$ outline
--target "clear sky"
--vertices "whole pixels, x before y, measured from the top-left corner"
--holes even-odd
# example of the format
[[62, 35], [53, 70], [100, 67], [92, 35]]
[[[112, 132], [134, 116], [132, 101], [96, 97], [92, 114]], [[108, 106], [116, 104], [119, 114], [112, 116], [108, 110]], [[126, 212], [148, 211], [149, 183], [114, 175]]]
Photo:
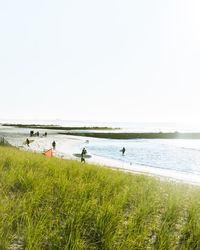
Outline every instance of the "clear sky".
[[200, 0], [103, 0], [99, 1], [89, 0], [36, 0], [32, 1], [22, 0], [0, 0], [0, 118], [49, 119], [112, 121], [200, 121]]

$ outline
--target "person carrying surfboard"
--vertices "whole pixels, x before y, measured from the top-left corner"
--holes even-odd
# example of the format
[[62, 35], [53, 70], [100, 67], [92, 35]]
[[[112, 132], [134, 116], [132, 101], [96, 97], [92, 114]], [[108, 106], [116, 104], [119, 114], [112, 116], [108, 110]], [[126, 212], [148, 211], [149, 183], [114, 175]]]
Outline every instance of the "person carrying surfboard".
[[87, 150], [84, 148], [83, 147], [81, 155], [83, 155], [83, 156], [87, 154]]
[[30, 142], [28, 138], [27, 137], [26, 142], [27, 146], [29, 147]]
[[81, 162], [85, 163], [85, 158], [84, 157], [87, 153], [86, 149], [84, 148], [83, 147], [81, 154]]

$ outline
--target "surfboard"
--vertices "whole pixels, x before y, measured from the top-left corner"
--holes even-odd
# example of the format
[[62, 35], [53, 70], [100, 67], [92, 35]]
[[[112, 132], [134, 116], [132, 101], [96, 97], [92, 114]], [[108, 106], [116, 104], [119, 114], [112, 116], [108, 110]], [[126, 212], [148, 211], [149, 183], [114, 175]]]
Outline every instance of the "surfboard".
[[[81, 158], [82, 156], [83, 155], [77, 153], [72, 155], [76, 156], [75, 157]], [[87, 154], [83, 156], [85, 157], [83, 158], [91, 158], [92, 156]]]
[[[29, 144], [35, 141], [33, 140], [29, 140]], [[28, 143], [25, 141], [24, 140], [23, 145], [26, 145]]]

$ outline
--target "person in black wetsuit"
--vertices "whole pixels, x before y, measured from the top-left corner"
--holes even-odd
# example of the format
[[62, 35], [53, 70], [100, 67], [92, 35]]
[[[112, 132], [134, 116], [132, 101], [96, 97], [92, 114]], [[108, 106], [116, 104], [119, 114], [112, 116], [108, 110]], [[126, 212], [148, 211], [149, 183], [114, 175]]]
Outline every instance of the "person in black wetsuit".
[[84, 148], [83, 147], [81, 154], [81, 162], [85, 163], [85, 158], [84, 157], [87, 153], [86, 149]]
[[53, 140], [52, 145], [52, 146], [55, 151], [56, 146], [56, 142], [54, 141]]
[[125, 151], [125, 147], [123, 147], [121, 151], [123, 156], [124, 156], [126, 149]]
[[26, 142], [27, 146], [29, 147], [30, 142], [28, 138], [27, 137]]

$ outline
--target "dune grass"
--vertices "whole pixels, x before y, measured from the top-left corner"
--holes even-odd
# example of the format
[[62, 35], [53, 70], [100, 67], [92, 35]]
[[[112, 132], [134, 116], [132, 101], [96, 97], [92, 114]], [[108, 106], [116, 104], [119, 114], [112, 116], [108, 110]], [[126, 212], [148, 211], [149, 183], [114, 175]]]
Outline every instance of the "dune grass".
[[11, 146], [8, 142], [4, 137], [0, 137], [0, 146], [10, 146], [11, 148]]
[[200, 188], [180, 184], [161, 181], [155, 178], [138, 175], [134, 175], [95, 166], [84, 164], [74, 161], [67, 161], [59, 159], [48, 159], [41, 155], [34, 154], [20, 151], [14, 148], [0, 147], [0, 249], [71, 249], [75, 250], [114, 249], [200, 249]]

